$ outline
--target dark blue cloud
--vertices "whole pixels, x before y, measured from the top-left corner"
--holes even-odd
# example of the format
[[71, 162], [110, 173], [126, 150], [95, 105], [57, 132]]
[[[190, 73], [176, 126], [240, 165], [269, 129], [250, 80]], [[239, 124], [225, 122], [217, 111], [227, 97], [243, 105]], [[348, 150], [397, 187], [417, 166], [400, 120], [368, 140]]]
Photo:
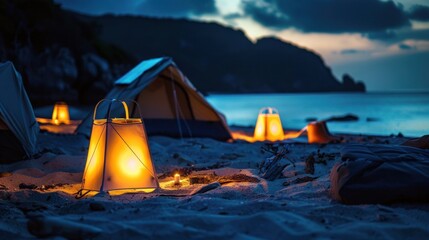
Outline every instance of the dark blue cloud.
[[390, 43], [395, 43], [403, 41], [408, 39], [419, 40], [425, 40], [429, 41], [429, 29], [413, 29], [409, 28], [407, 29], [403, 29], [399, 31], [374, 32], [372, 33], [364, 34], [362, 35], [366, 37], [373, 40], [377, 40]]
[[397, 36], [397, 35], [394, 31], [388, 30], [384, 31], [372, 32], [370, 32], [362, 35], [370, 39], [379, 40], [392, 40], [396, 38]]
[[84, 13], [95, 15], [110, 13], [115, 14], [129, 14], [162, 17], [182, 17], [197, 16], [205, 14], [213, 14], [217, 13], [217, 9], [215, 5], [215, 0], [140, 0], [55, 0], [55, 2], [60, 3], [65, 8]]
[[206, 14], [213, 14], [217, 13], [217, 9], [215, 5], [215, 0], [159, 0], [144, 0], [138, 8], [138, 12], [143, 15], [149, 16], [166, 17], [187, 17], [192, 15], [196, 16]]
[[411, 10], [409, 14], [409, 18], [413, 20], [422, 21], [429, 21], [429, 6], [417, 5], [415, 5]]
[[391, 1], [371, 0], [272, 0], [268, 0], [250, 1], [243, 1], [243, 7], [247, 14], [265, 26], [275, 28], [287, 28], [292, 26], [305, 32], [323, 32], [327, 33], [380, 32], [401, 27], [410, 25], [408, 17], [402, 6]]
[[267, 27], [277, 29], [283, 29], [287, 28], [291, 26], [291, 24], [287, 16], [280, 11], [275, 4], [268, 1], [243, 1], [243, 8], [244, 12], [252, 17], [256, 21]]
[[345, 55], [361, 54], [368, 53], [367, 51], [355, 49], [343, 49], [345, 50], [341, 50], [340, 53], [340, 54]]
[[414, 46], [409, 45], [404, 43], [400, 43], [398, 46], [400, 49], [405, 50], [412, 50], [417, 48]]
[[136, 5], [138, 5], [141, 0], [121, 0], [119, 5], [117, 0], [54, 0], [55, 2], [61, 4], [65, 9], [69, 9], [78, 12], [94, 15], [99, 15], [108, 13], [119, 14], [135, 14]]

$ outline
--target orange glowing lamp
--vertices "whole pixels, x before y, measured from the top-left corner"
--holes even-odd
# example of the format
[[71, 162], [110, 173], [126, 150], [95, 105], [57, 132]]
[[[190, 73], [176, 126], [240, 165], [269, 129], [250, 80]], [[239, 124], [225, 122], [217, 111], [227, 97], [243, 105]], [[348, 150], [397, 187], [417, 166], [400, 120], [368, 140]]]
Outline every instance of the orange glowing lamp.
[[[159, 184], [150, 153], [145, 129], [141, 118], [129, 118], [128, 107], [126, 102], [113, 99], [109, 101], [107, 113], [107, 117], [103, 119], [96, 119], [96, 114], [98, 106], [106, 100], [100, 101], [96, 106], [94, 111], [93, 124], [90, 140], [87, 159], [83, 177], [81, 189], [89, 191], [106, 192], [111, 193], [115, 191], [124, 192], [133, 192], [138, 191], [151, 192], [158, 188]], [[111, 105], [121, 103], [123, 104], [125, 114], [125, 118], [111, 118], [110, 113]]]
[[254, 141], [280, 141], [284, 139], [284, 133], [281, 122], [279, 114], [276, 108], [267, 107], [261, 109], [258, 116], [254, 132]]
[[57, 102], [54, 107], [52, 115], [52, 122], [57, 125], [62, 124], [69, 124], [70, 122], [69, 112], [68, 105], [64, 102]]
[[326, 121], [319, 121], [321, 122], [313, 121], [315, 122], [310, 122], [307, 126], [308, 143], [314, 143], [323, 144], [328, 143], [336, 139], [332, 136], [329, 131], [326, 124]]

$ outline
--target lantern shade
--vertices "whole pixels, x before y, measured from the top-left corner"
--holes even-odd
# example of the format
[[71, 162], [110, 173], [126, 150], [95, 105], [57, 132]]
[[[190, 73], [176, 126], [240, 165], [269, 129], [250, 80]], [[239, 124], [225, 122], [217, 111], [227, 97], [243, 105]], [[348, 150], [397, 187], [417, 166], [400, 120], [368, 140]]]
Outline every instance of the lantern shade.
[[316, 143], [321, 144], [328, 143], [336, 139], [330, 134], [325, 121], [321, 121], [319, 122], [315, 121], [308, 124], [307, 126], [308, 142], [311, 143]]
[[280, 117], [277, 110], [273, 108], [268, 107], [260, 110], [257, 120], [254, 133], [254, 141], [280, 141], [284, 139], [284, 133], [281, 122]]
[[112, 119], [95, 119], [93, 125], [87, 159], [82, 182], [82, 189], [85, 190], [102, 192], [120, 190], [133, 190], [149, 192], [153, 191], [159, 186], [156, 174], [151, 158], [146, 135], [142, 121], [138, 118], [116, 118]]
[[70, 119], [68, 105], [64, 102], [57, 102], [54, 107], [52, 115], [52, 120], [54, 124], [68, 124], [70, 123]]

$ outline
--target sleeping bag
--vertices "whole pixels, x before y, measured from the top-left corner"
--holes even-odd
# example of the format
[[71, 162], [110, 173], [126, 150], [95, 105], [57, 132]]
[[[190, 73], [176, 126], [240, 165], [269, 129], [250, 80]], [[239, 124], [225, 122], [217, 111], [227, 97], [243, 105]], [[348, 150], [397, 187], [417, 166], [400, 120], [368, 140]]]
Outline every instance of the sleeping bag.
[[348, 204], [392, 203], [399, 202], [429, 202], [429, 150], [405, 146], [369, 145], [356, 145], [345, 146], [341, 151], [341, 162], [336, 164], [333, 168], [330, 175], [331, 185], [331, 195], [335, 199]]

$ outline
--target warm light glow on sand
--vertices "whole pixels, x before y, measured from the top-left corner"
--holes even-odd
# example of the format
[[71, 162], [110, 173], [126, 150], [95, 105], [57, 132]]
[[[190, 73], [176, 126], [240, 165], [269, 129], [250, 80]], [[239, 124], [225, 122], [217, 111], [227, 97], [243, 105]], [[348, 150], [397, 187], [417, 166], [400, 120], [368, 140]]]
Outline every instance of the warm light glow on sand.
[[[259, 141], [260, 140], [256, 140], [250, 133], [247, 133], [243, 131], [232, 131], [231, 133], [234, 140], [241, 140], [246, 141], [251, 143]], [[301, 131], [291, 131], [285, 132], [284, 137], [283, 135], [283, 140], [291, 139], [299, 137], [302, 133], [302, 129]]]
[[[176, 184], [175, 177], [173, 176], [174, 177], [167, 178], [159, 182], [160, 186], [161, 189], [168, 190], [175, 190], [179, 189], [183, 190], [188, 189], [192, 186], [190, 183], [190, 179], [187, 177], [183, 177], [181, 176], [180, 180], [180, 184]], [[198, 186], [198, 184], [195, 185]]]

